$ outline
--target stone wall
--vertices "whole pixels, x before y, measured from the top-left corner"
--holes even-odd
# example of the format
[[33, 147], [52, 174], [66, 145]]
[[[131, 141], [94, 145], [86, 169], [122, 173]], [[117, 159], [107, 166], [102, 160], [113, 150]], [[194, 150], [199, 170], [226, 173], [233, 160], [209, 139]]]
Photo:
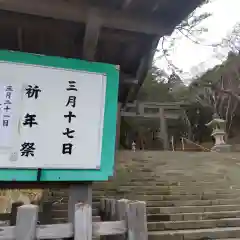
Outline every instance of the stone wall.
[[42, 197], [42, 192], [44, 192], [40, 189], [27, 189], [21, 190], [17, 189], [11, 190], [13, 189], [8, 189], [4, 190], [0, 190], [0, 213], [4, 213], [9, 212], [11, 211], [11, 207], [13, 202], [22, 202], [25, 204], [29, 204], [33, 201], [40, 201]]

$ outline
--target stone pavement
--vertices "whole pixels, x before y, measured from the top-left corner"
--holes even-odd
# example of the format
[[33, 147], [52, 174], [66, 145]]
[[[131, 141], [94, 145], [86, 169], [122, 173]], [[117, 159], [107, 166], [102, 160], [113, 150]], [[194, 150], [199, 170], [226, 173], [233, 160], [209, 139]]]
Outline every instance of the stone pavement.
[[[149, 236], [149, 240], [181, 240], [204, 239], [240, 239], [240, 154], [236, 153], [190, 152], [141, 152], [119, 151], [117, 156], [116, 173], [115, 177], [108, 182], [104, 183], [94, 183], [93, 202], [94, 209], [93, 214], [95, 221], [99, 220], [99, 214], [98, 209], [100, 197], [105, 196], [119, 198], [126, 198], [134, 200], [143, 200], [147, 202], [147, 213]], [[62, 204], [55, 204], [56, 221], [60, 221], [66, 218], [67, 208], [67, 193], [59, 191], [57, 195], [63, 199]]]

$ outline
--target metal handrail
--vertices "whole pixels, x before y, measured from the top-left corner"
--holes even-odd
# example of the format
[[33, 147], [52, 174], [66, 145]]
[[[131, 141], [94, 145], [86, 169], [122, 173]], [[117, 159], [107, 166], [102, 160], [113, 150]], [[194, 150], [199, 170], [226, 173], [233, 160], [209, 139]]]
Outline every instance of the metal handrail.
[[192, 143], [197, 146], [204, 150], [206, 150], [212, 152], [218, 152], [213, 150], [212, 150], [202, 146], [202, 145], [196, 143], [184, 137], [181, 138], [185, 140], [188, 142]]
[[[206, 148], [190, 140], [184, 137], [181, 138], [184, 139], [196, 145], [197, 146], [198, 146], [203, 149], [206, 150], [210, 151], [208, 152], [212, 152], [220, 154], [222, 153], [211, 149]], [[232, 160], [236, 160], [236, 158], [231, 156], [224, 156]]]

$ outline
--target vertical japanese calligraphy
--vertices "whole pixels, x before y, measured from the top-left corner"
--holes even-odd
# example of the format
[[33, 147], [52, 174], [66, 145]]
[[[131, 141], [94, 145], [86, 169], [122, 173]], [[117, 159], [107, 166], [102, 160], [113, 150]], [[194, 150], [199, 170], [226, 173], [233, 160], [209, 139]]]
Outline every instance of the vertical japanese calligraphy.
[[10, 84], [9, 86], [6, 86], [5, 91], [5, 99], [3, 105], [4, 103], [3, 109], [2, 107], [3, 114], [2, 125], [3, 127], [7, 127], [9, 126], [9, 122], [11, 115], [10, 115], [12, 100], [11, 101], [12, 97], [13, 88]]
[[21, 146], [20, 153], [21, 151], [21, 156], [26, 156], [27, 158], [30, 154], [33, 158], [34, 154], [35, 146], [35, 143], [24, 142]]
[[[20, 153], [21, 151], [21, 156], [28, 157], [34, 157], [34, 153], [36, 149], [35, 143], [33, 142], [25, 142], [21, 144]], [[33, 85], [35, 86], [29, 85], [27, 86], [29, 87], [25, 88], [25, 94], [29, 100], [31, 97], [32, 99], [37, 100], [39, 97], [39, 93], [42, 92], [38, 85]], [[37, 125], [38, 125], [36, 113], [26, 113], [23, 120], [22, 125], [25, 127], [27, 127], [31, 128]]]
[[15, 84], [0, 84], [0, 147], [3, 148], [12, 148], [11, 146], [16, 139], [13, 135], [15, 130], [17, 126], [17, 114], [19, 99], [18, 100], [19, 92], [19, 85]]
[[17, 141], [16, 132], [18, 128], [19, 114], [21, 97], [21, 85], [17, 83], [10, 83], [10, 80], [8, 84], [4, 82], [0, 83], [0, 149], [12, 149], [16, 141]]
[[[63, 135], [68, 139], [68, 143], [66, 140], [66, 142], [62, 144], [62, 154], [67, 154], [71, 155], [72, 153], [73, 147], [74, 147], [71, 141], [70, 140], [74, 138], [74, 136], [75, 130], [70, 128], [70, 126], [69, 126], [63, 131]], [[70, 95], [69, 95], [65, 105], [68, 109], [75, 108], [76, 106], [76, 97], [73, 93], [78, 91], [78, 90], [75, 85], [76, 83], [76, 81], [68, 81], [69, 86], [66, 89], [67, 92], [74, 92]], [[74, 118], [76, 118], [76, 115], [70, 110], [68, 110], [68, 113], [64, 115], [64, 119], [65, 117], [67, 120], [68, 125], [72, 125], [71, 124]]]
[[38, 85], [36, 85], [33, 87], [32, 85], [28, 85], [28, 87], [24, 90], [26, 90], [25, 94], [26, 94], [28, 98], [33, 98], [37, 99], [41, 90]]
[[[105, 119], [108, 126], [115, 125], [111, 121], [115, 113], [110, 114], [116, 101], [109, 102], [114, 90], [109, 89], [107, 95], [107, 88], [116, 82], [107, 85], [107, 73], [103, 73], [85, 70], [81, 70], [85, 65], [81, 63], [77, 69], [60, 67], [35, 64], [7, 62], [1, 62], [0, 83], [0, 142], [1, 166], [5, 169], [33, 169], [30, 180], [37, 180], [36, 169], [46, 169], [50, 175], [51, 170], [58, 169], [71, 171], [71, 169], [84, 171], [93, 170], [99, 171], [103, 157], [106, 145], [106, 138], [112, 140], [107, 142], [108, 146], [113, 146], [114, 136], [114, 132], [110, 135], [110, 131], [106, 130]], [[56, 173], [55, 181], [62, 180], [56, 177], [60, 173]], [[33, 55], [38, 59], [44, 57]], [[65, 65], [65, 59], [58, 62], [64, 62]], [[20, 179], [25, 179], [24, 175]], [[42, 177], [45, 178], [45, 172]], [[108, 107], [105, 108], [106, 103]]]

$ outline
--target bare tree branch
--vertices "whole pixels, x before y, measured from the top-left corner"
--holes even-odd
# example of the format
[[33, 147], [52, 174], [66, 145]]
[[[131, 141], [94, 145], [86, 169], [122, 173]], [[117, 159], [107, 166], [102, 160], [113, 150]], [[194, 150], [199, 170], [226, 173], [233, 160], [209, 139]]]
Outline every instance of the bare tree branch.
[[206, 43], [202, 40], [198, 38], [199, 35], [205, 32], [207, 32], [208, 29], [202, 26], [201, 25], [203, 21], [209, 18], [212, 14], [207, 12], [202, 13], [198, 15], [198, 9], [202, 7], [204, 5], [210, 2], [213, 2], [213, 0], [206, 0], [206, 1], [194, 11], [184, 20], [175, 28], [175, 32], [172, 36], [167, 38], [168, 40], [168, 45], [166, 48], [165, 44], [166, 40], [166, 36], [161, 39], [161, 43], [160, 48], [157, 52], [161, 52], [161, 55], [157, 58], [160, 59], [164, 58], [165, 59], [167, 63], [169, 68], [179, 73], [183, 73], [183, 71], [178, 67], [174, 64], [170, 57], [170, 54], [173, 50], [175, 46], [176, 41], [180, 39], [182, 36], [186, 38], [192, 42], [192, 43], [208, 47], [213, 47], [215, 50], [219, 45], [220, 44]]

